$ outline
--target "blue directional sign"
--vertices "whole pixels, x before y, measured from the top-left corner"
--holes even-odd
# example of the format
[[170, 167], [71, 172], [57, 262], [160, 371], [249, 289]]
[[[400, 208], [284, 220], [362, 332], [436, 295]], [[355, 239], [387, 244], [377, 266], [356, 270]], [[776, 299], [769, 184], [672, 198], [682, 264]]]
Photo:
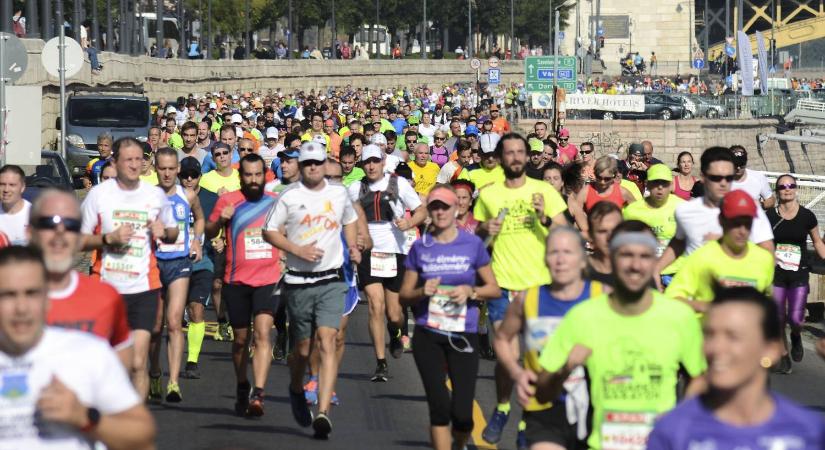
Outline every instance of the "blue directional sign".
[[736, 53], [736, 52], [735, 48], [731, 45], [730, 44], [726, 44], [725, 47], [725, 51], [726, 55], [730, 57], [734, 57]]
[[525, 85], [528, 91], [535, 92], [551, 92], [555, 78], [556, 85], [570, 92], [576, 92], [577, 75], [576, 58], [568, 56], [560, 56], [554, 59], [554, 56], [532, 56], [526, 58], [524, 63], [525, 73]]
[[501, 80], [501, 69], [499, 68], [489, 68], [488, 71], [488, 83], [491, 84], [500, 84]]
[[693, 64], [692, 65], [694, 69], [698, 69], [700, 70], [704, 68], [705, 64], [705, 60], [701, 58], [697, 58], [693, 60]]
[[557, 35], [558, 36], [558, 40], [564, 40], [565, 38], [565, 32], [563, 31], [559, 31]]

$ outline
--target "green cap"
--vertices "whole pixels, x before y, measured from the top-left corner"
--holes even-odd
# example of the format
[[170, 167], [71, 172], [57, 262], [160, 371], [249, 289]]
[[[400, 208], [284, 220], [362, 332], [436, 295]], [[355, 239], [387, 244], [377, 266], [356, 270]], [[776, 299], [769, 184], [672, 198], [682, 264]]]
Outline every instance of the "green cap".
[[654, 164], [648, 168], [647, 173], [647, 181], [653, 181], [660, 180], [670, 182], [672, 182], [673, 178], [672, 174], [672, 170], [664, 164]]
[[540, 140], [536, 138], [531, 138], [528, 140], [529, 146], [529, 151], [534, 152], [543, 152], [544, 148], [544, 143]]
[[418, 116], [411, 114], [407, 119], [408, 124], [411, 125], [416, 125], [420, 124], [420, 120], [418, 117]]

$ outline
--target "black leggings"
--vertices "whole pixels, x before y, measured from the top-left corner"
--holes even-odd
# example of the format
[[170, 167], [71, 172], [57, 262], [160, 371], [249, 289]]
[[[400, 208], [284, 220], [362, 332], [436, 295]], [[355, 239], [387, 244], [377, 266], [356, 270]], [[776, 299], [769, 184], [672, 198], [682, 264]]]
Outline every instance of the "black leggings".
[[[448, 426], [451, 422], [454, 431], [469, 432], [473, 429], [472, 411], [475, 387], [479, 363], [478, 348], [478, 335], [474, 333], [453, 333], [452, 342], [458, 348], [466, 348], [466, 343], [458, 336], [463, 336], [473, 349], [472, 353], [459, 352], [450, 345], [446, 336], [429, 331], [424, 327], [416, 326], [412, 342], [414, 358], [424, 386], [429, 408], [431, 426]], [[445, 367], [448, 372], [452, 388], [452, 396], [445, 383]]]

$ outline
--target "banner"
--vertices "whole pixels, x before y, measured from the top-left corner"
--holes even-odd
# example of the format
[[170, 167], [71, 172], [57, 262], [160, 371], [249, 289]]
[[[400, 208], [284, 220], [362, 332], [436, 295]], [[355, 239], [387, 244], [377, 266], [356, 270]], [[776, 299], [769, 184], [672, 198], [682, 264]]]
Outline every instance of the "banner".
[[753, 67], [753, 59], [750, 41], [746, 33], [742, 31], [737, 31], [738, 61], [739, 71], [742, 82], [742, 87], [741, 94], [744, 96], [754, 96], [754, 83], [752, 67]]
[[[643, 112], [645, 109], [645, 99], [643, 95], [619, 95], [597, 94], [567, 94], [564, 105], [567, 110], [585, 110], [608, 111], [635, 112]], [[533, 107], [536, 109], [548, 109], [549, 107], [536, 106], [542, 103], [540, 97], [544, 94], [533, 94]], [[551, 100], [546, 103], [552, 105]]]
[[768, 70], [767, 55], [764, 38], [761, 32], [757, 31], [756, 34], [758, 66], [758, 76], [759, 76], [761, 95], [768, 95]]

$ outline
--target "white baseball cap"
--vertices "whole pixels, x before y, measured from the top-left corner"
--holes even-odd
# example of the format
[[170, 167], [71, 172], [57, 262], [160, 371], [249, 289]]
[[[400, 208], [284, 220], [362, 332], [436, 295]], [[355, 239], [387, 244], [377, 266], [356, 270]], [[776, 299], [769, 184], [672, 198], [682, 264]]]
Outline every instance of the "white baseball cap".
[[387, 140], [385, 136], [381, 133], [376, 133], [372, 135], [370, 139], [370, 143], [376, 145], [387, 145]]
[[231, 115], [231, 123], [236, 123], [238, 124], [243, 123], [243, 118], [240, 114], [236, 113]]
[[320, 134], [315, 134], [312, 138], [311, 142], [312, 142], [316, 143], [320, 145], [324, 148], [326, 148], [326, 139], [324, 135]]
[[266, 130], [266, 139], [277, 139], [279, 135], [278, 131], [276, 127], [268, 127]]
[[217, 109], [217, 104], [214, 102], [210, 102], [209, 105], [209, 109]]
[[384, 152], [377, 145], [371, 144], [367, 144], [369, 145], [364, 146], [362, 150], [361, 161], [365, 161], [371, 158], [375, 158], [383, 160], [384, 156]]
[[302, 162], [311, 160], [314, 161], [326, 161], [326, 152], [323, 146], [313, 141], [309, 141], [302, 144], [299, 152], [298, 162]]
[[484, 134], [479, 138], [479, 142], [481, 153], [487, 154], [494, 152], [497, 144], [500, 138], [498, 134], [492, 133], [487, 133], [489, 134]]
[[166, 114], [175, 113], [177, 113], [177, 109], [173, 106], [168, 106], [166, 110]]

